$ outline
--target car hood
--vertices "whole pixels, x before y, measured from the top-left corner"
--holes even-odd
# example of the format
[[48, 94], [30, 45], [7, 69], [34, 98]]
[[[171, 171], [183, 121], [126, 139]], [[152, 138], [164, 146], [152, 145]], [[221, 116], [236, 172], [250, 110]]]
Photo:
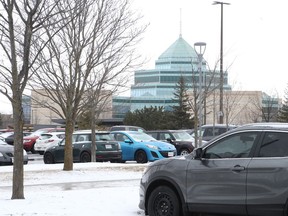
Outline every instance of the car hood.
[[176, 149], [174, 145], [164, 142], [158, 141], [146, 141], [141, 143], [146, 144], [157, 146], [158, 148], [165, 149], [169, 149], [174, 150]]
[[13, 152], [14, 150], [14, 146], [13, 146], [6, 144], [0, 144], [0, 151]]
[[40, 137], [35, 135], [33, 136], [26, 136], [22, 138], [26, 140], [29, 139], [38, 139]]

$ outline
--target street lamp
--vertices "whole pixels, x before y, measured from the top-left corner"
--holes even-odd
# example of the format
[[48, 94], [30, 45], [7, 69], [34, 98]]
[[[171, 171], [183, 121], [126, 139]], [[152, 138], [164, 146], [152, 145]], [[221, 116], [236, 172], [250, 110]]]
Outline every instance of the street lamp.
[[[206, 48], [206, 43], [204, 42], [196, 42], [198, 43], [194, 43], [194, 48], [197, 54], [198, 58], [198, 62], [199, 80], [199, 119], [198, 123], [199, 127], [199, 146], [203, 145], [202, 144], [202, 110], [203, 112], [202, 104], [203, 100], [202, 79], [202, 68], [203, 56], [205, 52]], [[195, 147], [197, 147], [196, 145]]]
[[221, 6], [221, 23], [220, 40], [220, 102], [219, 119], [219, 123], [222, 124], [223, 124], [223, 88], [224, 84], [223, 69], [223, 5], [230, 5], [230, 3], [221, 2], [217, 1], [215, 1], [214, 0], [213, 5], [216, 5], [220, 4]]

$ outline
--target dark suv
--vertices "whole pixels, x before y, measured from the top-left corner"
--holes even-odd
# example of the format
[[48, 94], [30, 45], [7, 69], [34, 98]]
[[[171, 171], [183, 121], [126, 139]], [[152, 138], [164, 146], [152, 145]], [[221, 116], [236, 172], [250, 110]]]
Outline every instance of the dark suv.
[[288, 211], [288, 124], [282, 123], [259, 123], [242, 126], [221, 135], [212, 140], [200, 148], [195, 149], [192, 154], [180, 157], [160, 160], [152, 163], [148, 166], [141, 179], [139, 207], [144, 210], [150, 216], [160, 216], [169, 215], [174, 216], [187, 215], [194, 212], [196, 216], [200, 213], [233, 215], [260, 216], [286, 216]]
[[148, 131], [144, 132], [151, 136], [158, 140], [167, 142], [173, 144], [177, 150], [177, 155], [184, 155], [188, 154], [192, 152], [194, 148], [193, 143], [194, 140], [192, 136], [185, 131], [179, 130], [155, 130], [153, 131]]
[[[223, 124], [206, 124], [208, 125], [203, 125], [201, 128], [202, 140], [207, 141], [208, 141], [214, 138], [215, 137], [220, 135], [224, 133], [237, 127], [236, 125], [232, 125], [228, 124], [229, 125]], [[190, 134], [194, 137], [195, 130]]]

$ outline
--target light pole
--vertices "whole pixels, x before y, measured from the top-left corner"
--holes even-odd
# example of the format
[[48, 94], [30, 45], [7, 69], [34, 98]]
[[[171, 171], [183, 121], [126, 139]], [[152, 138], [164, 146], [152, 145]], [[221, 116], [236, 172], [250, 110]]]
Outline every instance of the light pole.
[[222, 124], [223, 124], [223, 89], [224, 84], [223, 67], [223, 5], [230, 5], [230, 3], [221, 2], [217, 1], [215, 1], [214, 0], [213, 5], [217, 5], [220, 4], [221, 6], [221, 23], [220, 40], [220, 102], [219, 107], [220, 105], [219, 114], [219, 123]]
[[[202, 87], [203, 81], [202, 83], [203, 78], [202, 73], [202, 68], [203, 56], [205, 52], [206, 48], [206, 43], [204, 42], [196, 42], [198, 43], [194, 43], [194, 48], [197, 54], [198, 58], [198, 62], [199, 80], [199, 110], [199, 118], [198, 122], [199, 128], [199, 146], [203, 145], [202, 144], [202, 114], [203, 110], [202, 106], [203, 98], [203, 91]], [[195, 147], [197, 147], [196, 145]]]

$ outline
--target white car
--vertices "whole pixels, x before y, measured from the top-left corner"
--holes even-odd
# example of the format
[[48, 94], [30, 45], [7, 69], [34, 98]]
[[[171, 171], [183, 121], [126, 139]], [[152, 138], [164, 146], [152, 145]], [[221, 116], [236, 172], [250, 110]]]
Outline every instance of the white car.
[[41, 155], [43, 155], [46, 149], [49, 147], [53, 146], [58, 145], [59, 142], [64, 138], [65, 138], [65, 132], [52, 132], [50, 133], [45, 133], [41, 134], [39, 138], [37, 139], [35, 144], [34, 147], [35, 151], [39, 153]]

